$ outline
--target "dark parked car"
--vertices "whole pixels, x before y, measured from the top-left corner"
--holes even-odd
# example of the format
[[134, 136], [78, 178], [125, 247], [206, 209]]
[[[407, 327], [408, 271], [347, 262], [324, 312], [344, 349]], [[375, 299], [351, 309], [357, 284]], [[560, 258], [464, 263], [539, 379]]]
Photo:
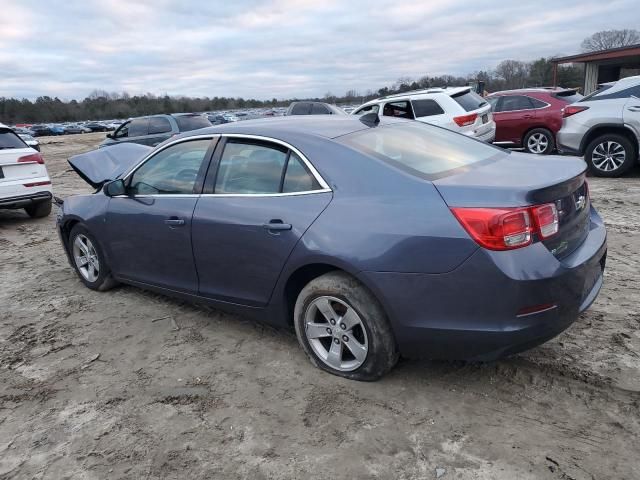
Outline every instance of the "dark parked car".
[[494, 147], [441, 128], [417, 122], [389, 119], [382, 122], [367, 115], [261, 119], [218, 126], [179, 136], [155, 149], [129, 144], [94, 151], [70, 158], [71, 165], [97, 192], [65, 198], [57, 224], [64, 248], [81, 281], [90, 289], [105, 290], [121, 282], [238, 312], [278, 325], [294, 327], [302, 347], [315, 365], [332, 373], [357, 380], [374, 380], [392, 368], [399, 355], [437, 358], [492, 359], [532, 347], [562, 332], [593, 302], [602, 285], [606, 251], [606, 227], [589, 201], [584, 162], [572, 157], [532, 157]]
[[485, 98], [491, 105], [496, 128], [495, 144], [513, 147], [523, 147], [528, 153], [549, 154], [554, 151], [556, 144], [556, 136], [562, 125], [562, 109], [571, 103], [577, 101], [583, 97], [574, 89], [550, 88], [530, 88], [497, 92]]
[[225, 116], [221, 115], [208, 115], [207, 117], [209, 121], [210, 121], [212, 125], [219, 125], [227, 123], [230, 123], [230, 119], [229, 121]]
[[87, 128], [93, 132], [104, 132], [109, 131], [109, 128], [104, 124], [96, 122], [91, 122], [83, 125], [86, 129]]
[[346, 113], [339, 107], [327, 103], [307, 101], [305, 102], [292, 102], [288, 108], [286, 115], [346, 115]]
[[35, 137], [42, 136], [46, 136], [59, 135], [56, 130], [49, 126], [45, 125], [33, 125], [29, 128], [33, 133], [31, 134]]
[[169, 115], [157, 115], [146, 117], [141, 117], [132, 119], [124, 123], [116, 130], [112, 133], [107, 134], [107, 138], [99, 147], [103, 147], [121, 143], [134, 143], [151, 146], [155, 146], [179, 133], [195, 130], [211, 126], [211, 122], [206, 118], [198, 114], [173, 114]]

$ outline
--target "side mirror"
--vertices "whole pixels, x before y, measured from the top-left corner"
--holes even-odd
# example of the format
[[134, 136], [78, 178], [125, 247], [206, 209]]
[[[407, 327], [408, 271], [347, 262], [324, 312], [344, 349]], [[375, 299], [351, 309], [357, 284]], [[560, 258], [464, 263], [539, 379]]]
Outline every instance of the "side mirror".
[[115, 138], [114, 137], [113, 133], [109, 132], [111, 133], [107, 133], [106, 136], [107, 138], [111, 139]]
[[118, 180], [111, 181], [105, 184], [103, 188], [103, 191], [107, 196], [112, 197], [126, 194], [126, 188], [123, 179], [116, 179]]

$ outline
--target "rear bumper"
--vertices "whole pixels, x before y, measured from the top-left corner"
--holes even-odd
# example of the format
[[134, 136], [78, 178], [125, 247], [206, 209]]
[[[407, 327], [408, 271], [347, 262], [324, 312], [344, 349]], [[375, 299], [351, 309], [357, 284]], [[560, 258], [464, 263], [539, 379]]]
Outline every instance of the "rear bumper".
[[0, 198], [0, 209], [17, 209], [26, 207], [39, 202], [52, 200], [52, 193], [49, 191], [41, 191], [28, 194], [4, 198]]
[[[434, 275], [398, 273], [361, 272], [360, 277], [381, 300], [390, 318], [401, 354], [408, 357], [443, 359], [492, 360], [539, 345], [568, 328], [595, 299], [601, 287], [606, 256], [606, 230], [596, 211], [592, 210], [590, 232], [583, 244], [567, 257], [559, 261], [539, 242], [523, 249], [495, 253], [480, 248], [462, 265], [452, 272]], [[554, 308], [534, 314], [517, 315], [522, 308], [554, 303]]]
[[586, 132], [575, 132], [564, 128], [559, 131], [556, 136], [557, 149], [559, 153], [568, 155], [583, 156], [580, 146]]

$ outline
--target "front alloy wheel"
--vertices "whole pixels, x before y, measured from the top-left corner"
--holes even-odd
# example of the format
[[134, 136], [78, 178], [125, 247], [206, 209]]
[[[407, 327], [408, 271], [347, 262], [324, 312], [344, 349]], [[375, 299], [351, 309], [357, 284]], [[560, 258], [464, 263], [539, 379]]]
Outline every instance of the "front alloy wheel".
[[90, 239], [83, 234], [77, 234], [73, 243], [73, 256], [78, 271], [85, 280], [92, 283], [96, 281], [99, 275], [100, 268], [100, 264], [98, 256], [94, 246]]

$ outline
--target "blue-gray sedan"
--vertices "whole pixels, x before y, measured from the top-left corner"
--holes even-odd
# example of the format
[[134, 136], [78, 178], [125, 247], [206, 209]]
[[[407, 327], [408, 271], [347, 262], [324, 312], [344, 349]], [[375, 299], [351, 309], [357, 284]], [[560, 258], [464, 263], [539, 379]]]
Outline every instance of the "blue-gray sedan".
[[590, 203], [584, 162], [576, 158], [539, 156], [512, 153], [443, 129], [416, 122], [389, 120], [368, 117], [284, 117], [223, 125], [178, 135], [153, 149], [135, 144], [109, 147], [70, 158], [70, 165], [97, 190], [94, 194], [71, 196], [63, 201], [57, 224], [64, 248], [81, 281], [89, 288], [102, 291], [122, 282], [247, 315], [280, 326], [292, 326], [312, 363], [331, 373], [356, 380], [374, 380], [392, 368], [399, 356], [481, 360], [495, 359], [539, 344], [565, 330], [593, 301], [601, 288], [606, 255], [606, 234], [604, 224]]

